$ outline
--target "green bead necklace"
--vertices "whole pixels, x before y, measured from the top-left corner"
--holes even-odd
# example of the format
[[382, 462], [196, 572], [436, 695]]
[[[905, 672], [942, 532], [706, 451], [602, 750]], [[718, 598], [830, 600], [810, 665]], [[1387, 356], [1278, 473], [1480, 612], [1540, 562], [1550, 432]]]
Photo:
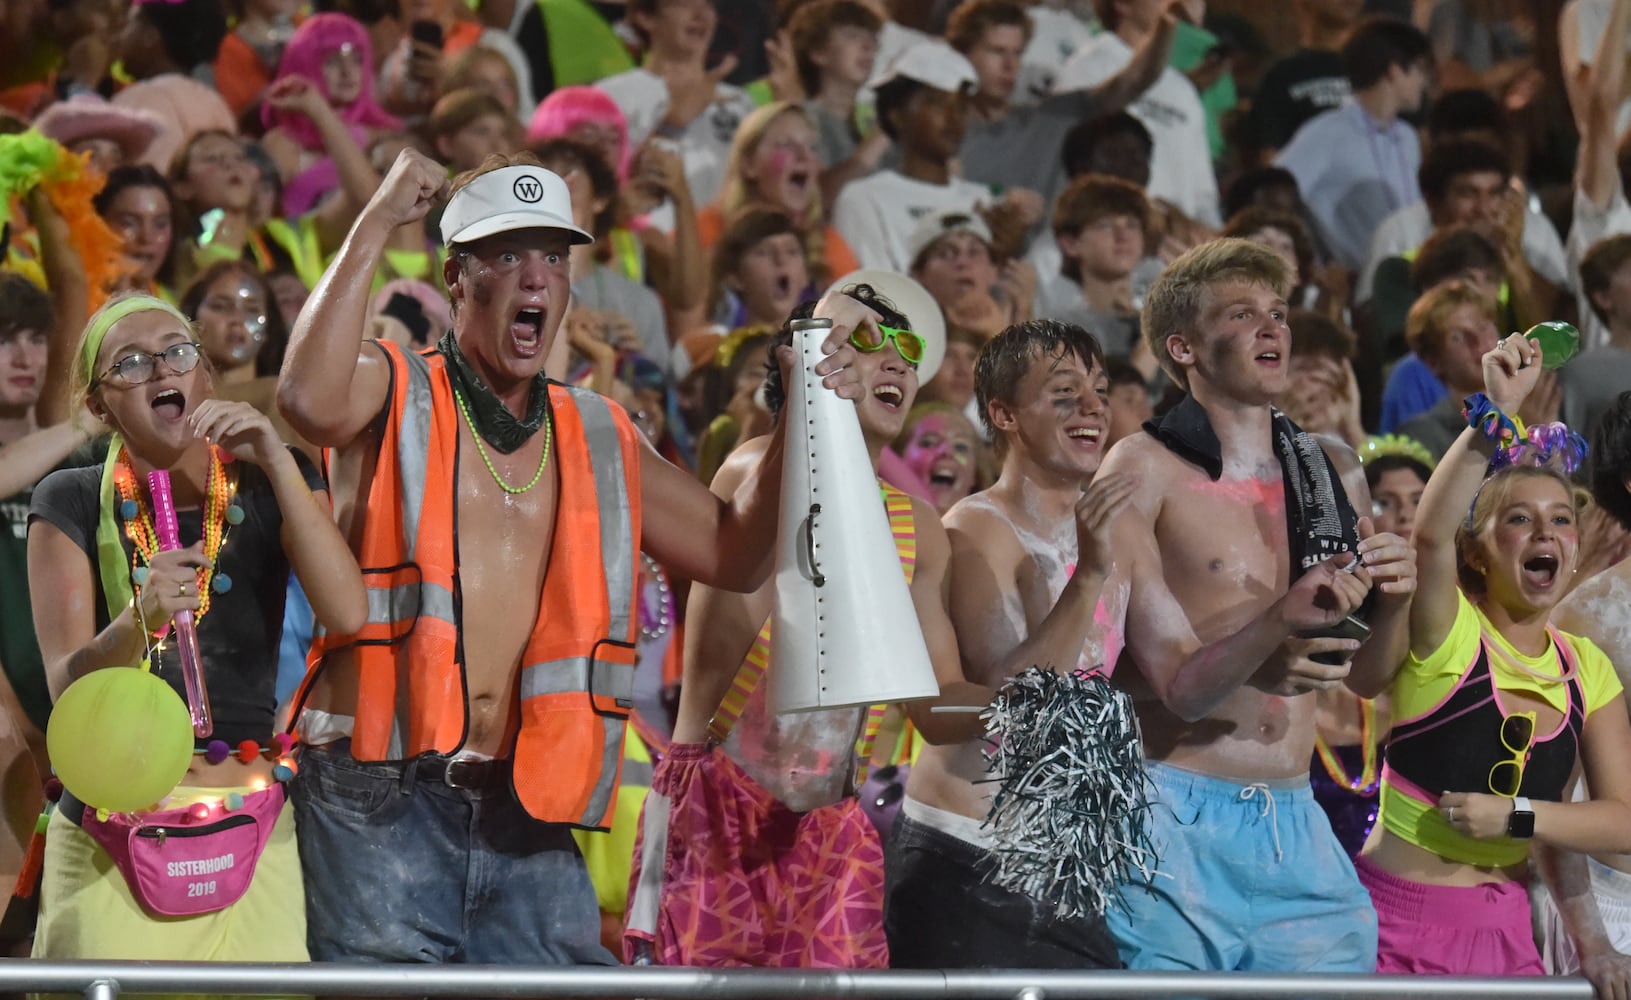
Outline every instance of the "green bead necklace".
[[494, 481], [508, 494], [515, 495], [527, 492], [534, 488], [540, 480], [549, 460], [552, 441], [552, 420], [547, 414], [544, 422], [545, 442], [540, 462], [534, 476], [525, 486], [517, 487], [511, 485], [501, 477], [484, 446], [480, 432], [475, 427], [462, 393], [455, 389], [454, 394], [477, 447], [480, 455]]

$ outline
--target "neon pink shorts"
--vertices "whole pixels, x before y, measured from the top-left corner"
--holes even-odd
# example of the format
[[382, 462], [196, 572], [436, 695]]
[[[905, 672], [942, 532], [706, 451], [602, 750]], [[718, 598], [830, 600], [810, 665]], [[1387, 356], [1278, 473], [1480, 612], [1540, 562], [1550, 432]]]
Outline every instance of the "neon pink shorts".
[[1379, 922], [1378, 973], [1498, 976], [1538, 976], [1546, 974], [1535, 944], [1531, 920], [1531, 908], [1526, 887], [1522, 882], [1493, 883], [1474, 887], [1452, 887], [1421, 884], [1384, 871], [1360, 857], [1354, 861], [1359, 880], [1370, 892]]
[[626, 961], [634, 962], [643, 944], [657, 965], [714, 967], [841, 968], [888, 968], [888, 950], [883, 925], [884, 860], [881, 839], [854, 798], [800, 814], [789, 810], [750, 778], [725, 753], [702, 744], [673, 744], [656, 768], [635, 847], [624, 947]]

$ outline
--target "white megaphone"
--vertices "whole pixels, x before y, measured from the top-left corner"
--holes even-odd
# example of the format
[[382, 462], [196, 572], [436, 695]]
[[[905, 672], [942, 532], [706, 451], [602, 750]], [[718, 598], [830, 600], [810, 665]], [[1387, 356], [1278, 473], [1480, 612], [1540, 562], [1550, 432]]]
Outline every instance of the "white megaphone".
[[813, 368], [823, 358], [822, 345], [832, 326], [830, 319], [793, 320], [794, 347], [799, 354], [782, 417], [788, 424], [776, 566], [769, 695], [774, 712], [788, 713], [905, 701], [938, 696], [939, 690], [853, 402], [825, 387]]

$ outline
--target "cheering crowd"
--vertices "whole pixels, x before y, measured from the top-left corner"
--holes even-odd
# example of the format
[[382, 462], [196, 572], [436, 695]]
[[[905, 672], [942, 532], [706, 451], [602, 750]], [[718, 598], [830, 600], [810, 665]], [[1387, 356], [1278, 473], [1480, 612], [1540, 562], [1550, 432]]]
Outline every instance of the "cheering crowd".
[[[1631, 115], [1631, 0], [1292, 0], [1282, 5], [1193, 0], [13, 0], [0, 11], [0, 715], [0, 878], [14, 882], [0, 948], [40, 958], [893, 968], [1146, 969], [1587, 976], [1603, 997], [1631, 996], [1631, 492]], [[801, 390], [852, 400], [890, 533], [916, 626], [853, 606], [811, 622], [812, 635], [852, 637], [857, 673], [889, 674], [921, 635], [937, 695], [899, 703], [778, 714], [771, 693], [790, 532], [783, 483], [807, 430], [782, 417]], [[1039, 670], [1062, 675], [1104, 710], [1064, 742], [1082, 777], [1147, 801], [1131, 819], [1043, 796], [1072, 833], [1000, 823], [1002, 719]], [[193, 713], [184, 775], [150, 794], [114, 730], [158, 718], [129, 698], [89, 716], [72, 694], [143, 671]], [[1087, 841], [1121, 841], [1138, 863], [1060, 863], [1040, 884], [1003, 881], [1016, 852], [1063, 859]], [[1103, 907], [1061, 905], [1056, 883], [1109, 885]], [[802, 336], [822, 340], [813, 374], [799, 370]], [[1142, 749], [1129, 764], [1106, 750], [1118, 733]], [[122, 791], [80, 777], [132, 774]]]

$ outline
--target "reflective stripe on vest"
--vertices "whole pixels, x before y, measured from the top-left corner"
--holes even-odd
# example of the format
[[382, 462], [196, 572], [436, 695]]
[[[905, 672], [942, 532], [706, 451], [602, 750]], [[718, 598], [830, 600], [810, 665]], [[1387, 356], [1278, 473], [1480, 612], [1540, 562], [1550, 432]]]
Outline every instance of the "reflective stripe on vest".
[[[634, 612], [640, 522], [637, 435], [626, 414], [592, 392], [550, 386], [555, 457], [560, 478], [553, 538], [534, 628], [523, 653], [513, 779], [519, 801], [537, 819], [600, 829], [610, 822], [631, 695], [636, 624]], [[459, 636], [461, 594], [456, 577], [455, 524], [459, 423], [443, 359], [432, 350], [421, 356], [381, 342], [392, 371], [391, 401], [380, 447], [365, 507], [353, 528], [368, 594], [369, 620], [355, 635], [320, 635], [313, 646], [306, 686], [313, 684], [329, 652], [348, 647], [356, 663], [359, 688], [351, 750], [361, 760], [383, 760], [457, 751], [467, 738], [466, 690]]]
[[[612, 821], [627, 718], [631, 707], [636, 652], [635, 639], [637, 587], [637, 493], [629, 487], [637, 455], [620, 447], [622, 429], [608, 400], [587, 390], [570, 390], [576, 406], [555, 408], [557, 440], [583, 439], [597, 505], [558, 511], [550, 572], [545, 577], [540, 614], [543, 620], [572, 621], [576, 634], [597, 636], [589, 648], [563, 643], [561, 635], [536, 630], [524, 654], [520, 685], [521, 725], [515, 748], [515, 789], [520, 802], [535, 816], [551, 816], [579, 826], [605, 829]], [[567, 546], [581, 557], [582, 572], [557, 573], [555, 561]], [[586, 778], [576, 784], [559, 780], [561, 772]]]

